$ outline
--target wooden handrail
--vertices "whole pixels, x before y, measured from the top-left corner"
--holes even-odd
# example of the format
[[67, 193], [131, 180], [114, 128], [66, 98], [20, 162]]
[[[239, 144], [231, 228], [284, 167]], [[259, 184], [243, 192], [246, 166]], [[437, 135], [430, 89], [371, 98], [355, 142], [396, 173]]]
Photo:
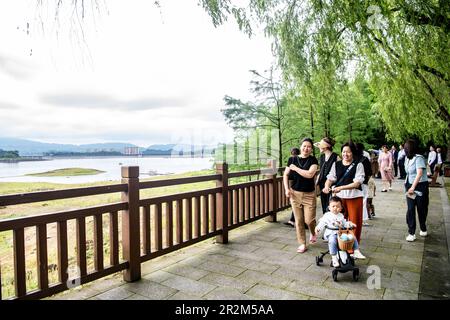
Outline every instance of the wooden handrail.
[[[218, 243], [228, 243], [228, 231], [265, 217], [267, 221], [276, 221], [276, 212], [285, 209], [289, 204], [283, 192], [282, 178], [268, 170], [252, 170], [229, 173], [227, 163], [217, 164], [216, 174], [192, 177], [139, 182], [139, 167], [122, 167], [122, 183], [113, 185], [38, 192], [0, 196], [0, 205], [4, 206], [121, 192], [121, 202], [44, 214], [0, 220], [0, 232], [13, 231], [14, 239], [14, 253], [16, 261], [14, 272], [16, 299], [42, 298], [67, 289], [69, 260], [68, 255], [68, 220], [76, 220], [77, 265], [80, 269], [77, 281], [85, 283], [124, 269], [124, 281], [135, 281], [141, 277], [141, 262], [148, 260], [215, 236]], [[26, 284], [25, 228], [36, 227], [38, 290], [29, 291]], [[208, 181], [215, 181], [215, 187], [206, 189], [141, 199], [139, 194], [141, 189], [163, 187]], [[52, 223], [57, 223], [57, 260], [59, 284], [49, 284], [48, 271], [47, 226]], [[87, 260], [86, 235], [87, 231], [86, 217], [93, 217], [93, 226], [94, 272], [87, 272]], [[109, 221], [109, 266], [103, 264], [105, 251], [103, 235], [104, 217]], [[261, 180], [228, 185], [229, 179], [252, 175], [265, 175]], [[119, 257], [119, 245], [121, 246], [123, 263]], [[119, 235], [119, 211], [121, 222], [121, 235]]]
[[218, 174], [215, 174], [211, 175], [207, 175], [192, 177], [180, 178], [164, 180], [156, 180], [140, 182], [139, 184], [139, 188], [142, 189], [162, 187], [169, 186], [184, 184], [195, 183], [209, 181], [221, 180], [222, 176]]
[[211, 194], [214, 194], [222, 191], [222, 189], [220, 188], [212, 188], [208, 189], [205, 189], [201, 190], [182, 193], [167, 195], [150, 198], [145, 199], [141, 199], [139, 202], [139, 206], [142, 207], [153, 204], [157, 204], [172, 201], [180, 200], [194, 197], [203, 196]]
[[272, 180], [270, 179], [262, 179], [264, 180], [260, 180], [248, 182], [231, 185], [229, 185], [228, 190], [235, 190], [252, 186], [262, 185], [270, 182]]
[[258, 170], [252, 170], [236, 172], [232, 172], [228, 174], [228, 177], [231, 178], [241, 177], [243, 176], [260, 175], [261, 173], [261, 169], [256, 169]]
[[66, 211], [52, 213], [33, 215], [34, 216], [15, 218], [0, 220], [0, 232], [39, 225], [40, 224], [45, 224], [74, 219], [83, 217], [92, 216], [99, 214], [123, 210], [126, 210], [128, 207], [128, 203], [124, 202], [115, 203], [106, 205], [96, 206]]
[[0, 196], [0, 206], [5, 206], [46, 201], [80, 197], [88, 196], [111, 193], [119, 192], [123, 192], [127, 190], [127, 184], [116, 184], [114, 185], [102, 186], [79, 188], [68, 189], [47, 191], [33, 192], [20, 194], [15, 194]]

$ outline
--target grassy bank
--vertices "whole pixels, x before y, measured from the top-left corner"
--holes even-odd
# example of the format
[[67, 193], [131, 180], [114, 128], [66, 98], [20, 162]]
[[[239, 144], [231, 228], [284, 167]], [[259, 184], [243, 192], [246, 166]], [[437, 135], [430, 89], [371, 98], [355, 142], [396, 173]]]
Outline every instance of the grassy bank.
[[90, 175], [94, 175], [102, 173], [106, 172], [105, 171], [97, 170], [98, 169], [76, 168], [65, 168], [61, 169], [58, 169], [50, 171], [39, 173], [27, 174], [27, 176], [46, 177], [50, 177], [69, 176], [75, 176]]

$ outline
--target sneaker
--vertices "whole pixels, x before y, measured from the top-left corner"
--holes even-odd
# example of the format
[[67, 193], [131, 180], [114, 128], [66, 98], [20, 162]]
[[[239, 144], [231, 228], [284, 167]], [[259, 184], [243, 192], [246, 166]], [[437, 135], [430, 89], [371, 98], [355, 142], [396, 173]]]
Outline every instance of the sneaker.
[[307, 250], [305, 245], [300, 245], [297, 250], [298, 253], [303, 253]]
[[367, 223], [369, 222], [363, 221], [362, 226], [371, 226], [371, 224]]
[[416, 240], [416, 236], [414, 235], [409, 234], [406, 238], [406, 242], [407, 241], [411, 242]]
[[353, 254], [353, 257], [356, 259], [366, 259], [366, 257], [359, 251], [361, 250], [355, 250]]
[[420, 229], [420, 236], [425, 237], [427, 236], [427, 231], [421, 231]]
[[392, 191], [392, 187], [389, 187], [389, 191]]
[[339, 262], [337, 256], [338, 255], [334, 255], [330, 256], [332, 257], [332, 263], [333, 267], [339, 267]]
[[290, 221], [286, 222], [284, 222], [284, 224], [291, 227], [295, 227], [294, 223]]
[[386, 191], [388, 190], [385, 189], [381, 190], [381, 192], [388, 192]]
[[309, 240], [311, 244], [318, 242], [317, 241], [317, 235], [311, 236], [313, 235], [311, 235]]

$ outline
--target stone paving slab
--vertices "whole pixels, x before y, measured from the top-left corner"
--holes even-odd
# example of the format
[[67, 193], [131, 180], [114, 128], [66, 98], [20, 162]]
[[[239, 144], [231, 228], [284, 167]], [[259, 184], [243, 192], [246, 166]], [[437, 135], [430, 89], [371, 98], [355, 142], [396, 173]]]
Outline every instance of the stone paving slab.
[[280, 267], [277, 265], [272, 264], [264, 262], [255, 261], [250, 259], [241, 258], [237, 258], [237, 259], [231, 262], [230, 265], [235, 266], [236, 266], [250, 270], [252, 270], [270, 274], [272, 273]]
[[127, 298], [132, 296], [134, 293], [125, 289], [126, 288], [121, 287], [117, 287], [117, 288], [112, 289], [105, 292], [94, 297], [95, 300], [123, 300]]
[[[144, 296], [151, 299], [158, 300], [167, 298], [176, 293], [176, 290], [168, 286], [157, 283], [147, 279], [143, 279], [136, 282], [126, 284], [119, 288], [123, 288], [128, 291]], [[163, 283], [167, 281], [166, 279]], [[173, 278], [168, 278], [171, 279]]]
[[[325, 256], [322, 266], [315, 265], [315, 256], [327, 250], [327, 244], [320, 240], [303, 254], [296, 253], [297, 243], [295, 229], [282, 224], [290, 218], [291, 210], [278, 213], [278, 223], [268, 223], [261, 220], [230, 231], [228, 244], [220, 244], [211, 239], [146, 262], [142, 264], [142, 279], [133, 283], [125, 283], [120, 273], [85, 285], [79, 288], [56, 295], [53, 299], [126, 299], [135, 300], [158, 299], [184, 300], [199, 299], [225, 300], [282, 299], [310, 299], [387, 300], [436, 299], [430, 288], [421, 293], [421, 282], [425, 271], [430, 281], [445, 283], [449, 281], [436, 265], [449, 260], [441, 254], [442, 248], [449, 251], [445, 238], [439, 237], [418, 238], [410, 244], [405, 241], [407, 230], [405, 219], [406, 209], [403, 188], [398, 180], [393, 183], [393, 191], [386, 193], [377, 192], [374, 202], [377, 216], [362, 231], [361, 251], [368, 257], [364, 260], [356, 260], [356, 264], [360, 269], [360, 280], [354, 283], [351, 273], [339, 273], [337, 283], [331, 278], [330, 255]], [[439, 201], [440, 191], [431, 188], [429, 220], [429, 232], [435, 234], [445, 234], [447, 227], [444, 223], [443, 214], [448, 214]], [[372, 273], [367, 273], [375, 266], [379, 267], [381, 287], [369, 290], [368, 285]], [[318, 201], [317, 218], [323, 216]], [[424, 261], [429, 261], [424, 270]], [[376, 179], [378, 188], [381, 181]]]
[[227, 287], [218, 287], [206, 295], [207, 296], [202, 297], [202, 299], [215, 300], [257, 300], [257, 299], [249, 295], [244, 294], [233, 288]]
[[252, 288], [245, 294], [250, 295], [255, 297], [255, 298], [267, 300], [308, 300], [309, 296], [292, 292], [269, 286], [261, 284], [258, 284]]
[[174, 276], [162, 282], [162, 285], [181, 291], [185, 293], [193, 295], [202, 296], [206, 294], [216, 288], [216, 286], [202, 282], [201, 282], [178, 276]]
[[216, 273], [210, 273], [198, 281], [204, 282], [220, 287], [229, 287], [237, 290], [243, 293], [247, 291], [256, 284], [259, 282], [251, 279], [240, 278], [236, 278]]

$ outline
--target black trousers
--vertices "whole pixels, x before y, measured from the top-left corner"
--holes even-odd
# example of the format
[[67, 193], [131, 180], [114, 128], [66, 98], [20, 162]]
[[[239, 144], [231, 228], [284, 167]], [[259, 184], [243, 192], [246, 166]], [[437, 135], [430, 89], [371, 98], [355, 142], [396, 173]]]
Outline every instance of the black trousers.
[[393, 161], [394, 171], [394, 175], [395, 173], [394, 177], [397, 177], [398, 175], [398, 165], [396, 160]]
[[431, 177], [434, 173], [434, 171], [436, 164], [437, 163], [432, 163], [430, 166]]
[[406, 177], [406, 173], [404, 165], [405, 165], [405, 162], [404, 157], [403, 159], [398, 161], [398, 163], [400, 174], [400, 179], [405, 179]]
[[326, 194], [323, 192], [322, 191], [320, 195], [322, 210], [324, 215], [328, 210], [330, 196], [330, 194]]
[[[408, 230], [409, 234], [414, 235], [416, 230], [416, 207], [417, 211], [420, 228], [421, 231], [427, 231], [426, 220], [428, 212], [429, 198], [429, 182], [420, 182], [414, 190], [422, 192], [422, 196], [417, 195], [415, 199], [412, 199], [406, 196], [407, 206], [406, 221], [408, 226]], [[411, 184], [405, 182], [405, 193], [411, 186]]]

